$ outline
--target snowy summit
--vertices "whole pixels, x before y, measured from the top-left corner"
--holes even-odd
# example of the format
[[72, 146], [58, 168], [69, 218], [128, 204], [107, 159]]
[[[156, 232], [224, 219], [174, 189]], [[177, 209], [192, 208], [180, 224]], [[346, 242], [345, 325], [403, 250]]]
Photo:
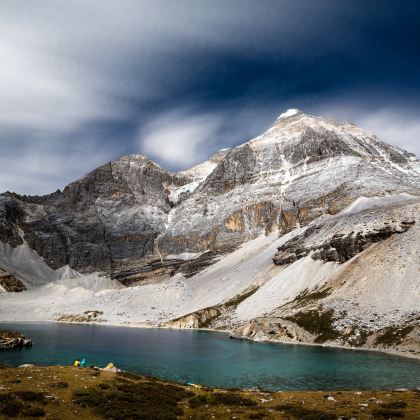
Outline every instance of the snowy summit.
[[[219, 151], [207, 161], [181, 172], [171, 173], [142, 155], [126, 156], [101, 166], [58, 192], [44, 197], [31, 197], [8, 193], [0, 194], [0, 321], [82, 320], [94, 309], [104, 314], [103, 322], [122, 325], [229, 329], [234, 336], [257, 340], [326, 344], [381, 349], [393, 331], [403, 331], [393, 343], [393, 350], [420, 355], [418, 318], [420, 314], [420, 176], [418, 163], [408, 152], [383, 143], [374, 134], [352, 125], [305, 114], [296, 109], [290, 109], [279, 116], [281, 121], [256, 138], [228, 150]], [[320, 317], [326, 321], [327, 331], [314, 330], [310, 326], [319, 323]]]
[[277, 120], [279, 120], [293, 116], [302, 112], [298, 109], [288, 109], [287, 111], [283, 113], [278, 116]]

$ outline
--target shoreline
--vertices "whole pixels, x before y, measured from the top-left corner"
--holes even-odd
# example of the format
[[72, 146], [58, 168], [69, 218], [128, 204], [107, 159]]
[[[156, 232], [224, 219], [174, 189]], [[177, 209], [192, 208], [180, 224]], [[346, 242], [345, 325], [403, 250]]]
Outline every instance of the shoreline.
[[116, 420], [123, 418], [156, 418], [185, 419], [198, 418], [243, 419], [312, 418], [330, 420], [342, 418], [416, 418], [420, 408], [420, 401], [417, 397], [418, 390], [414, 389], [358, 390], [301, 390], [273, 391], [257, 388], [234, 388], [212, 387], [189, 383], [180, 383], [137, 374], [60, 365], [52, 366], [28, 365], [24, 367], [12, 367], [0, 366], [0, 417], [24, 417], [33, 416], [51, 418], [108, 418]]
[[13, 320], [15, 321], [8, 321], [0, 320], [0, 324], [15, 323], [26, 323], [30, 324], [43, 323], [64, 324], [73, 325], [89, 325], [115, 327], [120, 327], [146, 329], [160, 329], [184, 331], [204, 331], [214, 333], [218, 333], [229, 334], [231, 339], [238, 340], [244, 340], [256, 343], [267, 343], [285, 345], [294, 345], [320, 347], [331, 349], [338, 349], [350, 351], [362, 351], [380, 353], [395, 357], [402, 357], [416, 360], [420, 360], [420, 354], [407, 353], [393, 349], [380, 349], [369, 347], [350, 347], [337, 344], [325, 344], [298, 342], [286, 342], [275, 340], [255, 340], [245, 337], [235, 337], [231, 336], [232, 331], [226, 330], [207, 328], [179, 328], [164, 326], [159, 326], [141, 322], [128, 324], [111, 322], [100, 322], [96, 321], [88, 322], [77, 322], [48, 320], [26, 321]]

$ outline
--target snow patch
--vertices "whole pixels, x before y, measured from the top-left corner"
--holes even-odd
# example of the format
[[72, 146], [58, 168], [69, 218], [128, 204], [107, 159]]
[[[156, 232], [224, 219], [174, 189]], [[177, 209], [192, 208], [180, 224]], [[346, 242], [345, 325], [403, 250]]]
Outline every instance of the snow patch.
[[250, 297], [243, 302], [237, 307], [236, 314], [239, 319], [245, 321], [265, 314], [292, 300], [298, 295], [306, 290], [310, 290], [316, 286], [318, 287], [326, 282], [336, 269], [337, 264], [333, 263], [325, 263], [321, 261], [315, 261], [309, 256], [299, 260], [285, 268], [281, 268], [278, 274], [275, 274]]
[[401, 193], [397, 194], [382, 196], [366, 197], [362, 196], [358, 198], [352, 203], [341, 211], [337, 216], [346, 215], [352, 214], [360, 212], [364, 210], [388, 206], [388, 205], [397, 204], [406, 201], [412, 200], [418, 198], [408, 193]]
[[41, 285], [47, 283], [56, 279], [56, 274], [34, 250], [30, 248], [26, 242], [14, 248], [7, 244], [0, 242], [0, 266], [13, 275], [19, 278], [24, 284], [28, 288]]
[[109, 290], [122, 289], [124, 286], [117, 281], [113, 280], [106, 276], [101, 275], [98, 273], [89, 273], [91, 274], [83, 275], [79, 274], [78, 276], [74, 277], [68, 277], [62, 278], [48, 285], [50, 287], [63, 286], [70, 290], [78, 288], [82, 288], [86, 290], [97, 292], [105, 290]]
[[175, 254], [171, 254], [166, 256], [165, 259], [172, 260], [183, 260], [185, 261], [194, 259], [199, 257], [202, 253], [197, 253], [183, 252], [185, 253]]
[[293, 116], [299, 113], [300, 111], [297, 109], [288, 109], [287, 111], [283, 113], [278, 116], [277, 120], [279, 120]]
[[65, 265], [55, 271], [56, 275], [56, 279], [58, 280], [67, 278], [68, 279], [73, 279], [82, 276], [80, 273], [72, 269], [69, 265]]

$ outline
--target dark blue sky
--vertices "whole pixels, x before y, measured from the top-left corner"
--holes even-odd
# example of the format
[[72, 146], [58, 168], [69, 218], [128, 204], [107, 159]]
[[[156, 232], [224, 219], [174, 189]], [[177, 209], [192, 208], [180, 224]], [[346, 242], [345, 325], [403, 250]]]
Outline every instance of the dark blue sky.
[[24, 4], [11, 0], [1, 0], [0, 51], [2, 58], [0, 69], [0, 190], [13, 190], [22, 193], [46, 193], [62, 187], [100, 164], [124, 154], [143, 153], [172, 170], [187, 168], [204, 160], [219, 149], [239, 144], [266, 130], [279, 114], [289, 108], [298, 108], [308, 113], [349, 120], [375, 132], [381, 139], [420, 155], [420, 1], [356, 0], [352, 1], [314, 0], [230, 0], [84, 1], [58, 2], [54, 0], [35, 0]]

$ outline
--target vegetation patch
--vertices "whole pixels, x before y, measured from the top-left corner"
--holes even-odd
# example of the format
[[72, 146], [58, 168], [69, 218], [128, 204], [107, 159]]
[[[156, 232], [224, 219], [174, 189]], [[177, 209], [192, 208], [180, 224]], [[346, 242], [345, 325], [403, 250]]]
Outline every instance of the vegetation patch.
[[391, 402], [382, 404], [381, 406], [382, 408], [391, 409], [403, 409], [407, 407], [408, 406], [406, 402], [402, 401], [393, 401]]
[[[356, 329], [356, 327], [353, 327], [350, 333], [347, 334], [342, 336], [343, 340], [348, 342], [350, 345], [358, 347], [363, 345], [366, 344], [368, 338], [370, 334], [368, 331]], [[358, 331], [358, 334], [355, 332]]]
[[32, 391], [17, 391], [13, 393], [15, 396], [24, 401], [43, 401], [46, 395], [42, 392]]
[[386, 328], [383, 334], [377, 337], [374, 344], [376, 345], [391, 346], [400, 344], [407, 335], [412, 332], [415, 326], [407, 326], [403, 328], [390, 327]]
[[26, 417], [42, 417], [46, 414], [44, 409], [40, 407], [28, 406], [23, 410], [23, 415]]
[[7, 340], [19, 338], [23, 338], [24, 336], [18, 332], [16, 331], [10, 331], [0, 330], [0, 340]]
[[192, 408], [196, 408], [201, 406], [210, 405], [222, 405], [235, 406], [254, 407], [258, 405], [256, 402], [239, 394], [230, 392], [226, 392], [224, 393], [214, 393], [198, 395], [195, 396], [189, 400], [189, 406]]
[[3, 414], [4, 416], [15, 417], [20, 414], [23, 409], [23, 404], [15, 399], [13, 395], [9, 394], [0, 394], [0, 414]]
[[383, 419], [385, 420], [398, 418], [402, 418], [405, 416], [403, 412], [399, 410], [395, 410], [383, 408], [377, 408], [373, 410], [372, 409], [371, 413], [375, 419]]
[[59, 382], [53, 383], [49, 386], [52, 388], [57, 389], [65, 389], [69, 387], [69, 384], [67, 382], [63, 381], [59, 381]]
[[135, 383], [130, 381], [124, 382], [120, 380], [111, 383], [108, 387], [101, 384], [96, 388], [90, 388], [74, 392], [74, 402], [80, 406], [92, 408], [96, 414], [106, 419], [131, 419], [135, 418], [148, 419], [175, 419], [183, 414], [183, 409], [177, 404], [181, 401], [194, 395], [180, 386], [150, 382]]
[[340, 334], [333, 328], [334, 314], [334, 310], [330, 308], [330, 310], [323, 312], [316, 310], [305, 312], [300, 312], [292, 316], [284, 318], [295, 323], [312, 334], [316, 335], [315, 343], [322, 343], [339, 338]]
[[301, 306], [305, 305], [311, 302], [318, 301], [327, 297], [332, 293], [331, 288], [327, 288], [323, 290], [315, 290], [310, 293], [309, 294], [307, 289], [302, 292], [298, 295], [296, 297], [293, 302], [297, 303]]
[[18, 279], [12, 275], [6, 273], [1, 270], [0, 271], [0, 286], [2, 286], [6, 291], [7, 292], [21, 292], [25, 290], [26, 290], [26, 288], [24, 284]]
[[21, 391], [13, 393], [0, 394], [0, 415], [7, 417], [15, 417], [19, 416], [30, 417], [40, 417], [45, 415], [43, 408], [27, 404], [27, 402], [41, 402], [46, 405], [43, 393], [32, 391]]
[[[61, 366], [47, 367], [33, 366], [24, 369], [14, 368], [3, 369], [0, 374], [0, 418], [38, 418], [65, 419], [69, 418], [92, 419], [185, 419], [275, 419], [279, 418], [311, 420], [350, 419], [398, 419], [404, 417], [408, 419], [416, 419], [420, 410], [420, 391], [345, 391], [322, 393], [318, 391], [269, 392], [258, 389], [248, 390], [230, 389], [224, 390], [173, 384], [153, 378], [122, 372], [118, 374], [104, 371], [97, 371], [98, 376], [92, 376], [93, 370], [88, 368], [81, 369]], [[366, 409], [366, 401], [376, 401], [370, 404]], [[55, 385], [64, 382], [68, 387]], [[16, 383], [17, 377], [22, 382]], [[51, 392], [55, 398], [49, 397]]]
[[282, 404], [275, 407], [276, 410], [283, 412], [288, 415], [286, 416], [291, 416], [297, 418], [301, 420], [336, 420], [337, 416], [333, 414], [316, 409], [306, 408], [301, 405], [286, 403], [287, 404]]
[[240, 294], [227, 301], [223, 306], [227, 307], [225, 308], [235, 307], [251, 296], [257, 291], [259, 287], [256, 287], [242, 294]]
[[117, 374], [120, 378], [124, 378], [134, 380], [140, 380], [145, 378], [139, 375], [128, 372], [118, 372]]

